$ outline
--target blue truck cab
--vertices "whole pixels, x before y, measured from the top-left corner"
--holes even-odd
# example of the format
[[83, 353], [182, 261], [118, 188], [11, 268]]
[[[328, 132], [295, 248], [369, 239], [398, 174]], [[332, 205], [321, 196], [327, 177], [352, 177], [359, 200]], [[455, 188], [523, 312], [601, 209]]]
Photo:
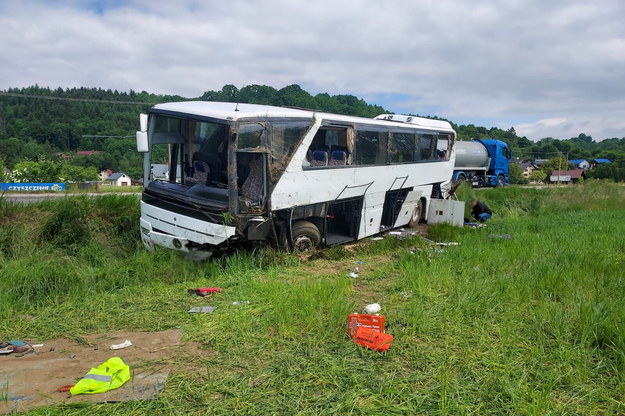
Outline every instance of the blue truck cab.
[[509, 161], [511, 157], [511, 151], [507, 144], [503, 141], [491, 139], [487, 139], [483, 140], [477, 140], [485, 146], [488, 152], [490, 158], [490, 162], [488, 170], [486, 174], [485, 186], [500, 186], [508, 185], [509, 175]]

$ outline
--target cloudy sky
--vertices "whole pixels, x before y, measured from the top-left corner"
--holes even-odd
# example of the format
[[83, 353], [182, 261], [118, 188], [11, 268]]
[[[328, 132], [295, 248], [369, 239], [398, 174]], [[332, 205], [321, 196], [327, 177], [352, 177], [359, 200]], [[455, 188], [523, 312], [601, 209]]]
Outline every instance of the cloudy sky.
[[56, 87], [85, 86], [195, 96], [229, 83], [240, 87], [255, 83], [280, 88], [295, 82], [311, 93], [353, 94], [393, 111], [438, 115], [458, 123], [507, 128], [514, 126], [518, 134], [537, 140], [543, 137], [569, 138], [583, 132], [598, 140], [625, 135], [625, 0], [491, 0], [373, 1], [357, 0], [248, 0], [244, 1], [64, 0], [46, 1], [0, 0], [0, 89], [33, 85]]

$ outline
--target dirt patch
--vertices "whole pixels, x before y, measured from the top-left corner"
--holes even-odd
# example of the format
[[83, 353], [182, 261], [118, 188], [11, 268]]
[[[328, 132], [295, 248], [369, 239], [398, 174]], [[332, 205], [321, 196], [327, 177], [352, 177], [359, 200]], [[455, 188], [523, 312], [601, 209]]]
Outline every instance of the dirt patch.
[[[35, 348], [35, 352], [19, 357], [12, 355], [0, 356], [0, 394], [3, 399], [0, 403], [0, 413], [23, 411], [41, 406], [64, 403], [93, 402], [115, 402], [120, 401], [154, 399], [164, 387], [169, 373], [173, 367], [175, 358], [182, 347], [180, 343], [181, 330], [169, 330], [160, 332], [119, 332], [108, 334], [91, 335], [72, 340], [62, 339], [41, 342], [44, 346]], [[120, 357], [131, 369], [131, 380], [118, 389], [101, 394], [72, 396], [67, 392], [57, 392], [60, 387], [74, 384], [90, 370], [114, 356]], [[129, 340], [134, 344], [130, 347], [118, 350], [110, 350], [111, 345], [121, 343], [125, 340]], [[32, 346], [39, 341], [28, 341]]]

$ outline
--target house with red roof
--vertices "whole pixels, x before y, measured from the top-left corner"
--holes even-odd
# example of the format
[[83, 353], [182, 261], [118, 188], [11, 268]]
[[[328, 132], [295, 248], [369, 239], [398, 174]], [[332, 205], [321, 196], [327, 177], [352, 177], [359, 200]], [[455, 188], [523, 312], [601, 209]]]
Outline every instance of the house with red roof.
[[553, 183], [571, 184], [578, 183], [581, 179], [585, 179], [586, 175], [584, 169], [574, 169], [572, 170], [554, 170], [551, 174], [549, 181]]

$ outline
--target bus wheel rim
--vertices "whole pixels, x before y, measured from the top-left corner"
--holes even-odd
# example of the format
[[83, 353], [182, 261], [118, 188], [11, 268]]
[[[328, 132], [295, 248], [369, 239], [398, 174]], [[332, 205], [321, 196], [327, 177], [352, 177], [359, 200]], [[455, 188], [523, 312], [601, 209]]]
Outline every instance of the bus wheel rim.
[[313, 246], [313, 242], [311, 238], [307, 235], [301, 235], [297, 237], [296, 237], [294, 241], [294, 245], [295, 249], [299, 251], [304, 252], [311, 250]]

